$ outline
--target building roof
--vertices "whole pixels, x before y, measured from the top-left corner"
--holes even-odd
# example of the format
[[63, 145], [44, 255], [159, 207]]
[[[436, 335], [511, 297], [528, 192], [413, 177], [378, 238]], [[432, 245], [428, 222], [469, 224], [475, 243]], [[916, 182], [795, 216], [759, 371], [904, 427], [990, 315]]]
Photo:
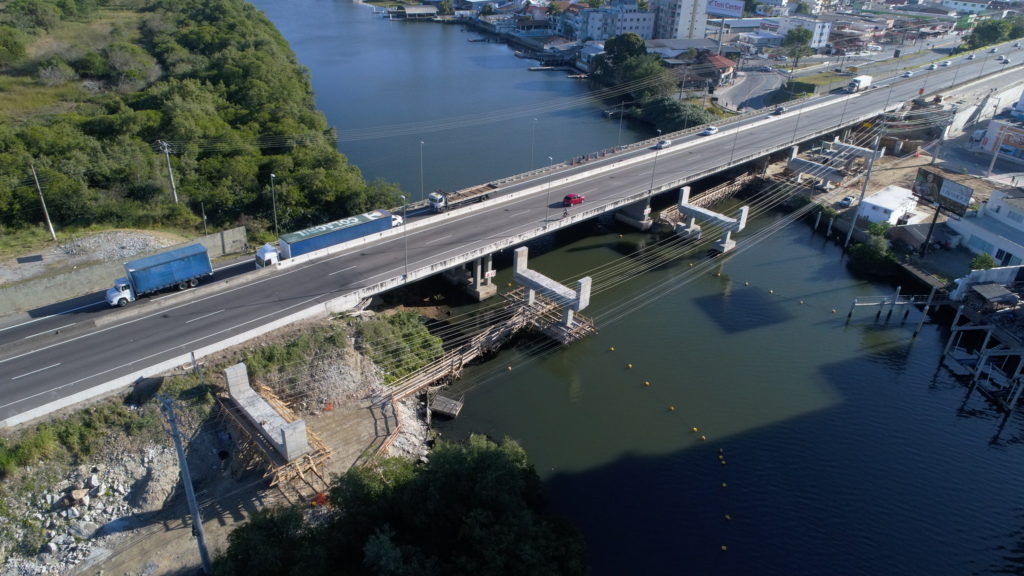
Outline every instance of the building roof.
[[902, 208], [910, 202], [916, 203], [912, 190], [894, 185], [889, 185], [877, 192], [866, 198], [865, 202], [895, 211]]
[[736, 62], [724, 56], [716, 54], [711, 54], [707, 56], [707, 61], [716, 68], [721, 69], [734, 67], [736, 66]]
[[416, 14], [420, 15], [429, 14], [436, 14], [438, 10], [437, 6], [417, 5], [408, 5], [404, 6], [399, 6], [398, 9], [403, 10], [407, 14]]

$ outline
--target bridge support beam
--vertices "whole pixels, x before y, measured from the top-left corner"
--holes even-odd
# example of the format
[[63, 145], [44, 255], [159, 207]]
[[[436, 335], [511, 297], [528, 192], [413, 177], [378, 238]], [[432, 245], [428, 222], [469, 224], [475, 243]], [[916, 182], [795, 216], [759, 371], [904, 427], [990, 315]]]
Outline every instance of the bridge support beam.
[[589, 304], [592, 280], [589, 276], [578, 280], [578, 289], [574, 291], [539, 273], [528, 269], [528, 247], [519, 247], [514, 252], [513, 280], [526, 288], [526, 301], [528, 305], [534, 305], [537, 293], [563, 306], [563, 310], [561, 326], [566, 329], [573, 329], [574, 319], [574, 313], [585, 309]]
[[474, 260], [472, 264], [472, 276], [469, 284], [466, 291], [480, 302], [497, 294], [497, 286], [493, 283], [492, 279], [494, 275], [492, 253], [485, 256]]
[[738, 218], [731, 218], [724, 215], [689, 203], [690, 187], [685, 186], [681, 189], [678, 207], [679, 213], [686, 219], [676, 227], [676, 233], [688, 238], [700, 238], [702, 231], [700, 226], [696, 222], [698, 217], [704, 220], [709, 220], [724, 229], [722, 236], [713, 246], [718, 252], [725, 253], [735, 248], [736, 242], [731, 239], [731, 233], [744, 230], [749, 211], [749, 206], [740, 207]]
[[626, 224], [640, 231], [649, 231], [653, 224], [653, 221], [650, 216], [651, 212], [650, 202], [649, 197], [643, 200], [623, 207], [618, 210], [615, 215], [616, 220]]

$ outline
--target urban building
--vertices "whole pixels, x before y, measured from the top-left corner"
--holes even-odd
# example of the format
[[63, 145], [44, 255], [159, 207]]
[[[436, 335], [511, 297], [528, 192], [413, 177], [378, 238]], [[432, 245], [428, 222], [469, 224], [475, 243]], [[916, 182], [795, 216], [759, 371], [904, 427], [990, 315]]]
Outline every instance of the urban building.
[[706, 9], [706, 0], [653, 0], [649, 3], [655, 14], [654, 39], [704, 38], [707, 18]]
[[967, 13], [976, 14], [989, 9], [989, 2], [974, 2], [963, 0], [942, 0], [942, 6], [949, 9], [954, 10], [959, 14]]
[[784, 36], [791, 30], [803, 28], [811, 31], [812, 35], [810, 43], [810, 47], [815, 50], [825, 48], [829, 41], [832, 26], [832, 22], [802, 17], [787, 17], [775, 19], [778, 23], [778, 28], [777, 33]]
[[857, 215], [873, 223], [886, 222], [892, 225], [909, 224], [915, 223], [922, 218], [915, 213], [917, 201], [912, 190], [894, 185], [890, 185], [863, 199]]
[[579, 41], [602, 41], [622, 34], [633, 33], [646, 40], [652, 39], [654, 31], [655, 12], [641, 11], [636, 3], [618, 2], [605, 7], [597, 8], [589, 8], [584, 5], [573, 4], [561, 15], [556, 25], [556, 31], [564, 37]]
[[965, 239], [963, 244], [974, 253], [986, 253], [991, 255], [999, 266], [1013, 266], [1021, 264], [1024, 257], [1024, 189], [1019, 187], [1011, 189], [992, 189], [989, 200], [981, 204], [977, 211], [967, 213], [967, 217], [957, 220], [950, 220], [946, 223]]

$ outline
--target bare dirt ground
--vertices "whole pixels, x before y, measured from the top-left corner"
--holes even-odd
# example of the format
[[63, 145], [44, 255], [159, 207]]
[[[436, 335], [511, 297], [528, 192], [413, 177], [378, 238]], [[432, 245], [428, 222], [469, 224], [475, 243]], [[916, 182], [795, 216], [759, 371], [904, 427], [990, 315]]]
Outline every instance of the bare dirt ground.
[[65, 272], [81, 267], [101, 262], [126, 260], [138, 254], [156, 250], [182, 242], [183, 238], [173, 234], [156, 231], [126, 230], [111, 230], [74, 236], [58, 244], [49, 243], [40, 250], [34, 250], [0, 262], [0, 286], [12, 284], [33, 278], [59, 272]]

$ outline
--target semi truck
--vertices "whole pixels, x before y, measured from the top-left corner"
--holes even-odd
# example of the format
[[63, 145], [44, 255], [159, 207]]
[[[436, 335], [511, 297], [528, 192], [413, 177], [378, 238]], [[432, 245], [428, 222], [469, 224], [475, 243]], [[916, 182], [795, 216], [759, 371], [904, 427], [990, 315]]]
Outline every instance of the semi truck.
[[142, 295], [175, 286], [180, 290], [197, 286], [200, 278], [213, 275], [212, 265], [206, 248], [199, 243], [123, 263], [126, 277], [118, 278], [105, 294], [108, 305], [122, 307], [135, 300]]
[[261, 268], [273, 265], [281, 261], [389, 229], [393, 226], [401, 224], [401, 218], [395, 218], [388, 210], [375, 210], [370, 212], [338, 220], [280, 236], [277, 248], [270, 244], [266, 244], [257, 250], [255, 260], [257, 268]]
[[438, 213], [444, 212], [447, 210], [489, 199], [489, 193], [497, 187], [495, 184], [490, 183], [468, 188], [451, 193], [447, 193], [440, 189], [430, 193], [428, 196], [428, 201], [433, 212]]
[[848, 92], [853, 93], [865, 90], [871, 85], [872, 80], [872, 76], [866, 75], [861, 75], [852, 78], [847, 86]]

